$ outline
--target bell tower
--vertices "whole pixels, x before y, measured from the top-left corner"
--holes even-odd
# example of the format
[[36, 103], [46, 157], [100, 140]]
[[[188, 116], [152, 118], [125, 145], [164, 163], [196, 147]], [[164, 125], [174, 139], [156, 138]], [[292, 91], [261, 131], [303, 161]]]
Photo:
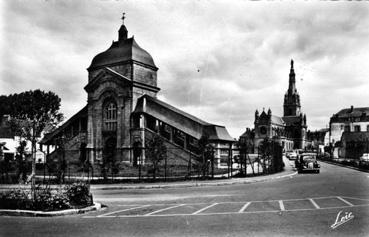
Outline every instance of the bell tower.
[[284, 98], [284, 116], [298, 116], [302, 113], [301, 112], [300, 98], [296, 88], [296, 84], [294, 68], [294, 62], [295, 61], [291, 60], [291, 66], [289, 76], [289, 86]]

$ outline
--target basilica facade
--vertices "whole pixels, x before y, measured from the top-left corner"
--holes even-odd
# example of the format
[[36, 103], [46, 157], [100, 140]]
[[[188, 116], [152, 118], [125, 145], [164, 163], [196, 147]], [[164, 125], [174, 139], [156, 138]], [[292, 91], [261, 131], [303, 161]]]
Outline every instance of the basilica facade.
[[[146, 162], [145, 151], [145, 144], [155, 135], [159, 135], [164, 139], [168, 152], [168, 164], [180, 164], [187, 165], [194, 157], [198, 156], [198, 141], [205, 135], [216, 148], [230, 150], [234, 141], [224, 126], [217, 125], [206, 122], [158, 99], [157, 95], [160, 90], [157, 84], [157, 76], [158, 68], [155, 64], [152, 56], [138, 45], [134, 37], [128, 37], [128, 31], [123, 22], [118, 32], [118, 40], [112, 42], [111, 46], [105, 51], [96, 55], [88, 68], [88, 82], [84, 89], [87, 93], [87, 105], [62, 125], [51, 133], [45, 135], [40, 143], [47, 146], [56, 146], [55, 151], [47, 151], [51, 159], [60, 155], [58, 151], [58, 141], [63, 141], [64, 156], [68, 158], [70, 162], [87, 159], [93, 163], [100, 162], [104, 159], [111, 159], [128, 164], [135, 165]], [[220, 157], [216, 162], [221, 163]]]
[[292, 59], [291, 62], [289, 76], [289, 85], [284, 97], [283, 112], [283, 117], [274, 115], [270, 109], [267, 111], [263, 110], [260, 114], [256, 109], [255, 115], [253, 136], [255, 149], [256, 151], [260, 144], [265, 138], [277, 140], [286, 151], [297, 149], [304, 149], [307, 145], [307, 141], [306, 132], [307, 130], [306, 115], [302, 113], [301, 109], [300, 98], [296, 88], [296, 83], [294, 67], [294, 63]]

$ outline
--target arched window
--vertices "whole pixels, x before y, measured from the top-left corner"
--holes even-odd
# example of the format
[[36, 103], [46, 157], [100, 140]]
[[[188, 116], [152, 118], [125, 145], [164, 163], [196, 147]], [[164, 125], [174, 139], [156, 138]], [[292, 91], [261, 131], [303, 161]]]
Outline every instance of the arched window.
[[105, 104], [103, 110], [103, 116], [104, 130], [109, 131], [115, 131], [117, 128], [117, 108], [116, 103], [112, 102], [114, 101], [110, 101], [106, 103]]

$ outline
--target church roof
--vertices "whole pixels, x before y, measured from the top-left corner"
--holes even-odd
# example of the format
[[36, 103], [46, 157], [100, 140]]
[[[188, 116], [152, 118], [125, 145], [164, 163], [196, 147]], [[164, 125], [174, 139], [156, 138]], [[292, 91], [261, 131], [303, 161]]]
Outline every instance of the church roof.
[[113, 42], [109, 49], [95, 56], [92, 61], [88, 69], [89, 70], [123, 62], [130, 61], [132, 60], [146, 65], [152, 67], [157, 70], [157, 68], [151, 55], [137, 44], [133, 37], [126, 39]]
[[284, 116], [283, 119], [284, 123], [285, 121], [286, 126], [290, 126], [295, 124], [296, 125], [300, 123], [301, 119], [301, 117], [299, 116]]
[[[205, 132], [208, 135], [210, 140], [218, 140], [233, 141], [232, 137], [229, 134], [225, 127], [209, 123], [202, 120], [181, 110], [162, 101], [148, 95], [144, 95], [138, 99], [136, 107], [134, 113], [146, 113], [194, 137], [200, 139]], [[146, 105], [144, 105], [144, 99], [146, 99]]]
[[234, 139], [230, 136], [228, 132], [224, 126], [214, 125], [209, 125], [205, 127], [205, 130], [209, 137], [209, 140], [217, 140], [230, 141], [234, 141]]
[[285, 124], [282, 118], [278, 116], [274, 115], [271, 115], [271, 122], [274, 124], [284, 126], [282, 125], [286, 125]]
[[87, 105], [69, 119], [62, 124], [51, 132], [50, 133], [46, 133], [39, 143], [42, 144], [51, 144], [53, 143], [53, 139], [63, 132], [63, 130], [69, 126], [72, 123], [78, 119], [82, 117], [85, 117], [87, 121], [87, 115], [88, 111], [87, 109]]

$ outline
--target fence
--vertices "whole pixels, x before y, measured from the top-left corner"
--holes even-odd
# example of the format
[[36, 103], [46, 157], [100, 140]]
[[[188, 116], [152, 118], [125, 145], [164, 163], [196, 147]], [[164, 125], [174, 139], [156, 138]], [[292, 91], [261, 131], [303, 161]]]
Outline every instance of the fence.
[[[211, 162], [215, 162], [214, 158], [207, 160], [203, 165], [201, 156], [197, 156], [188, 152], [187, 157], [182, 157], [182, 164], [177, 164], [168, 158], [169, 156], [160, 163], [156, 172], [156, 179], [165, 181], [193, 179], [227, 178], [236, 177], [245, 177], [270, 174], [280, 171], [283, 167], [282, 156], [282, 148], [274, 145], [273, 146], [270, 154], [240, 154], [239, 158], [234, 159], [229, 157], [226, 168], [219, 168]], [[83, 164], [78, 163], [58, 162], [50, 161], [44, 164], [37, 164], [36, 169], [36, 178], [38, 182], [49, 183], [58, 183], [73, 182], [77, 180], [85, 180], [95, 182], [133, 182], [148, 181], [152, 180], [153, 174], [153, 167], [147, 160], [146, 163], [140, 162], [135, 166], [128, 164], [118, 162], [114, 162], [104, 165], [96, 163], [93, 165], [87, 163]], [[0, 183], [17, 183], [26, 181], [26, 174], [31, 174], [30, 161], [24, 172], [20, 172], [16, 161], [11, 161], [6, 168], [4, 163], [0, 161]], [[167, 154], [176, 153], [174, 149], [181, 149], [179, 148], [167, 149]]]

